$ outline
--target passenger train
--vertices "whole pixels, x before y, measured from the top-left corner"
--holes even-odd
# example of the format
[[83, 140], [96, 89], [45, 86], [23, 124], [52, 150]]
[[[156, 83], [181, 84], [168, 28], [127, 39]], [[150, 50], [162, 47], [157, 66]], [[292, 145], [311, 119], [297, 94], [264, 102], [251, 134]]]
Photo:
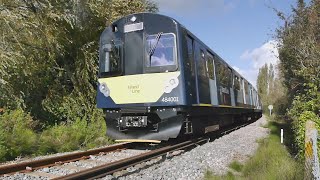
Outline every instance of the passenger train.
[[97, 107], [103, 109], [106, 115], [107, 135], [119, 141], [132, 141], [136, 140], [161, 141], [189, 134], [194, 135], [203, 134], [219, 130], [234, 123], [239, 123], [257, 119], [262, 116], [261, 104], [257, 92], [251, 84], [237, 72], [217, 54], [182, 25], [172, 18], [163, 15], [150, 13], [139, 13], [126, 16], [114, 22], [104, 30], [100, 37], [99, 58], [99, 72], [97, 96]]

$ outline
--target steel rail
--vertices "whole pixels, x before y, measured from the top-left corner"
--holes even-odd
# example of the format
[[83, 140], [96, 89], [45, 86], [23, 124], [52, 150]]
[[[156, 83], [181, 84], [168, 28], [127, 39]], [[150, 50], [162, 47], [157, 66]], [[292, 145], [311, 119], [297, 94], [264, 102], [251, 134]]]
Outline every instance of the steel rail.
[[67, 154], [64, 155], [47, 158], [31, 161], [14, 164], [0, 166], [0, 175], [8, 174], [17, 172], [22, 171], [34, 170], [35, 169], [46, 166], [55, 165], [56, 163], [60, 163], [73, 161], [90, 156], [90, 155], [94, 155], [98, 154], [102, 152], [105, 153], [114, 151], [131, 147], [133, 143], [120, 143], [122, 144], [117, 144], [102, 148], [95, 149], [86, 151]]
[[83, 179], [93, 179], [102, 177], [124, 169], [135, 165], [155, 158], [161, 156], [165, 155], [173, 151], [184, 149], [200, 144], [207, 142], [209, 140], [206, 138], [197, 138], [197, 139], [185, 141], [181, 143], [164, 147], [145, 153], [139, 155], [124, 159], [114, 162], [99, 166], [75, 173], [61, 177], [55, 178], [55, 180], [62, 180]]

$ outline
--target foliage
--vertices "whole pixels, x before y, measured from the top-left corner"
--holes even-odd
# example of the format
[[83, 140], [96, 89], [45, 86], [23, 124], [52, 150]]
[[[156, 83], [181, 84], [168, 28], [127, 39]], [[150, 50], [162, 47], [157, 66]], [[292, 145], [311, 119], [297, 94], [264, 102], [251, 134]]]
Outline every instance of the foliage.
[[33, 129], [36, 124], [36, 122], [32, 120], [31, 114], [24, 113], [24, 111], [20, 109], [4, 113], [0, 118], [0, 160], [8, 159], [12, 159], [18, 156], [20, 156], [34, 153], [36, 149], [37, 140], [37, 136]]
[[138, 12], [151, 11], [156, 11], [157, 8], [155, 4], [146, 0], [134, 0], [130, 1], [120, 0], [92, 1], [94, 0], [76, 1], [69, 1], [59, 2], [52, 0], [33, 0], [27, 1], [13, 0], [3, 0], [0, 11], [0, 28], [3, 42], [0, 46], [0, 56], [2, 60], [0, 63], [0, 107], [5, 107], [9, 109], [13, 109], [20, 107], [32, 113], [31, 114], [42, 123], [52, 125], [58, 122], [67, 121], [75, 121], [78, 117], [90, 119], [95, 108], [95, 92], [97, 79], [98, 57], [98, 39], [101, 33], [108, 24], [118, 18], [125, 15]]
[[287, 107], [288, 111], [287, 115], [294, 123], [293, 129], [296, 139], [296, 144], [299, 149], [299, 153], [300, 157], [303, 157], [304, 151], [304, 143], [305, 121], [310, 120], [315, 121], [319, 131], [320, 109], [320, 63], [319, 59], [320, 55], [320, 0], [312, 0], [308, 6], [303, 0], [299, 0], [296, 8], [293, 8], [292, 16], [286, 17], [280, 12], [278, 12], [279, 17], [285, 21], [285, 25], [279, 29], [277, 34], [281, 42], [279, 45], [280, 70], [283, 76], [283, 81], [288, 93], [287, 100], [291, 105]]
[[[302, 97], [297, 96], [293, 102], [292, 108], [288, 111], [288, 116], [293, 119], [293, 127], [295, 138], [295, 144], [297, 145], [298, 149], [299, 156], [302, 158], [304, 157], [305, 143], [305, 126], [307, 121], [310, 120], [315, 122], [316, 123], [316, 127], [319, 131], [320, 127], [320, 117], [314, 112], [319, 112], [320, 95], [319, 93], [318, 97], [309, 101], [304, 101]], [[318, 148], [320, 148], [320, 144], [318, 142]]]
[[88, 122], [86, 119], [80, 119], [80, 118], [73, 122], [61, 123], [59, 125], [55, 125], [51, 127], [47, 127], [43, 132], [36, 132], [34, 128], [37, 124], [28, 113], [25, 113], [22, 109], [20, 109], [9, 111], [0, 116], [0, 161], [11, 160], [19, 156], [32, 155], [44, 154], [69, 151], [80, 149], [86, 149], [113, 143], [105, 137], [106, 126], [103, 118], [97, 110], [94, 115], [93, 121]]
[[107, 144], [112, 142], [105, 138], [105, 134], [106, 128], [103, 117], [97, 121], [93, 122], [88, 122], [84, 119], [77, 119], [75, 122], [63, 123], [51, 127], [42, 132], [40, 136], [39, 145], [39, 151], [38, 149], [39, 154], [53, 153], [60, 152], [64, 152], [76, 150], [80, 148], [90, 148]]
[[[108, 139], [103, 139], [105, 128], [103, 121], [104, 113], [96, 108], [95, 102], [98, 64], [98, 43], [100, 34], [112, 21], [129, 14], [140, 12], [157, 12], [157, 5], [150, 0], [87, 0], [79, 1], [31, 0], [26, 1], [18, 0], [2, 0], [0, 7], [0, 32], [1, 36], [0, 53], [0, 108], [4, 108], [8, 113], [1, 116], [0, 135], [0, 158], [12, 158], [19, 155], [31, 154], [36, 150], [40, 153], [45, 154], [49, 152], [67, 151], [82, 147], [86, 148], [101, 144], [105, 144]], [[12, 122], [20, 123], [32, 121], [31, 115], [36, 122], [36, 127], [18, 126], [11, 125]], [[9, 131], [5, 128], [13, 126], [13, 130]], [[18, 142], [22, 145], [17, 147]]]

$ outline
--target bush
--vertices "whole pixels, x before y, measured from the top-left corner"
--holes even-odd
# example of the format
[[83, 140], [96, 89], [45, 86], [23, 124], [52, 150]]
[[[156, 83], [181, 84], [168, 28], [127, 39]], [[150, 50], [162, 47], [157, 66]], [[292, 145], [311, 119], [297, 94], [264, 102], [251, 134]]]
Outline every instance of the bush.
[[[319, 118], [320, 110], [320, 93], [312, 91], [310, 91], [305, 95], [297, 96], [294, 100], [291, 108], [288, 112], [288, 116], [293, 120], [293, 130], [295, 137], [295, 143], [297, 146], [300, 158], [304, 158], [305, 139], [305, 127], [306, 121], [310, 120], [315, 122], [316, 123], [316, 127], [319, 132], [320, 126], [320, 116]], [[318, 143], [318, 147], [320, 147], [319, 145]]]
[[106, 126], [102, 117], [100, 118], [96, 117], [99, 113], [93, 115], [94, 119], [90, 121], [83, 119], [78, 118], [75, 122], [62, 123], [53, 126], [43, 131], [40, 137], [39, 153], [42, 154], [71, 151], [76, 150], [82, 148], [90, 148], [107, 144], [111, 142], [105, 135], [106, 130]]
[[4, 132], [2, 128], [0, 128], [0, 161], [6, 160], [5, 159], [6, 154], [7, 150], [6, 149], [4, 136], [5, 136]]
[[89, 121], [85, 120], [88, 118], [77, 118], [76, 120], [58, 124], [53, 126], [47, 127], [44, 131], [36, 133], [35, 129], [37, 122], [33, 120], [29, 113], [25, 113], [22, 109], [9, 111], [0, 116], [0, 161], [11, 160], [19, 156], [33, 155], [53, 153], [77, 150], [81, 148], [85, 149], [112, 143], [105, 135], [106, 127], [103, 116], [99, 110], [94, 110], [91, 115], [92, 119]]
[[0, 116], [0, 160], [12, 160], [18, 156], [27, 155], [35, 153], [37, 145], [37, 136], [33, 129], [36, 123], [29, 114], [20, 109], [16, 109], [18, 110], [9, 111]]

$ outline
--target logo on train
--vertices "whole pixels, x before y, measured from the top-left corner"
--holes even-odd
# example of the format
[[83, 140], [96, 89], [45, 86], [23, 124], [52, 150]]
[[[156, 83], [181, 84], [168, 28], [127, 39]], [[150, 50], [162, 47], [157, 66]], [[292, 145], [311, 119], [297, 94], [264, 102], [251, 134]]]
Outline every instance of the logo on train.
[[128, 88], [129, 92], [134, 93], [132, 94], [136, 94], [140, 93], [141, 89], [140, 91], [140, 85], [128, 85]]

